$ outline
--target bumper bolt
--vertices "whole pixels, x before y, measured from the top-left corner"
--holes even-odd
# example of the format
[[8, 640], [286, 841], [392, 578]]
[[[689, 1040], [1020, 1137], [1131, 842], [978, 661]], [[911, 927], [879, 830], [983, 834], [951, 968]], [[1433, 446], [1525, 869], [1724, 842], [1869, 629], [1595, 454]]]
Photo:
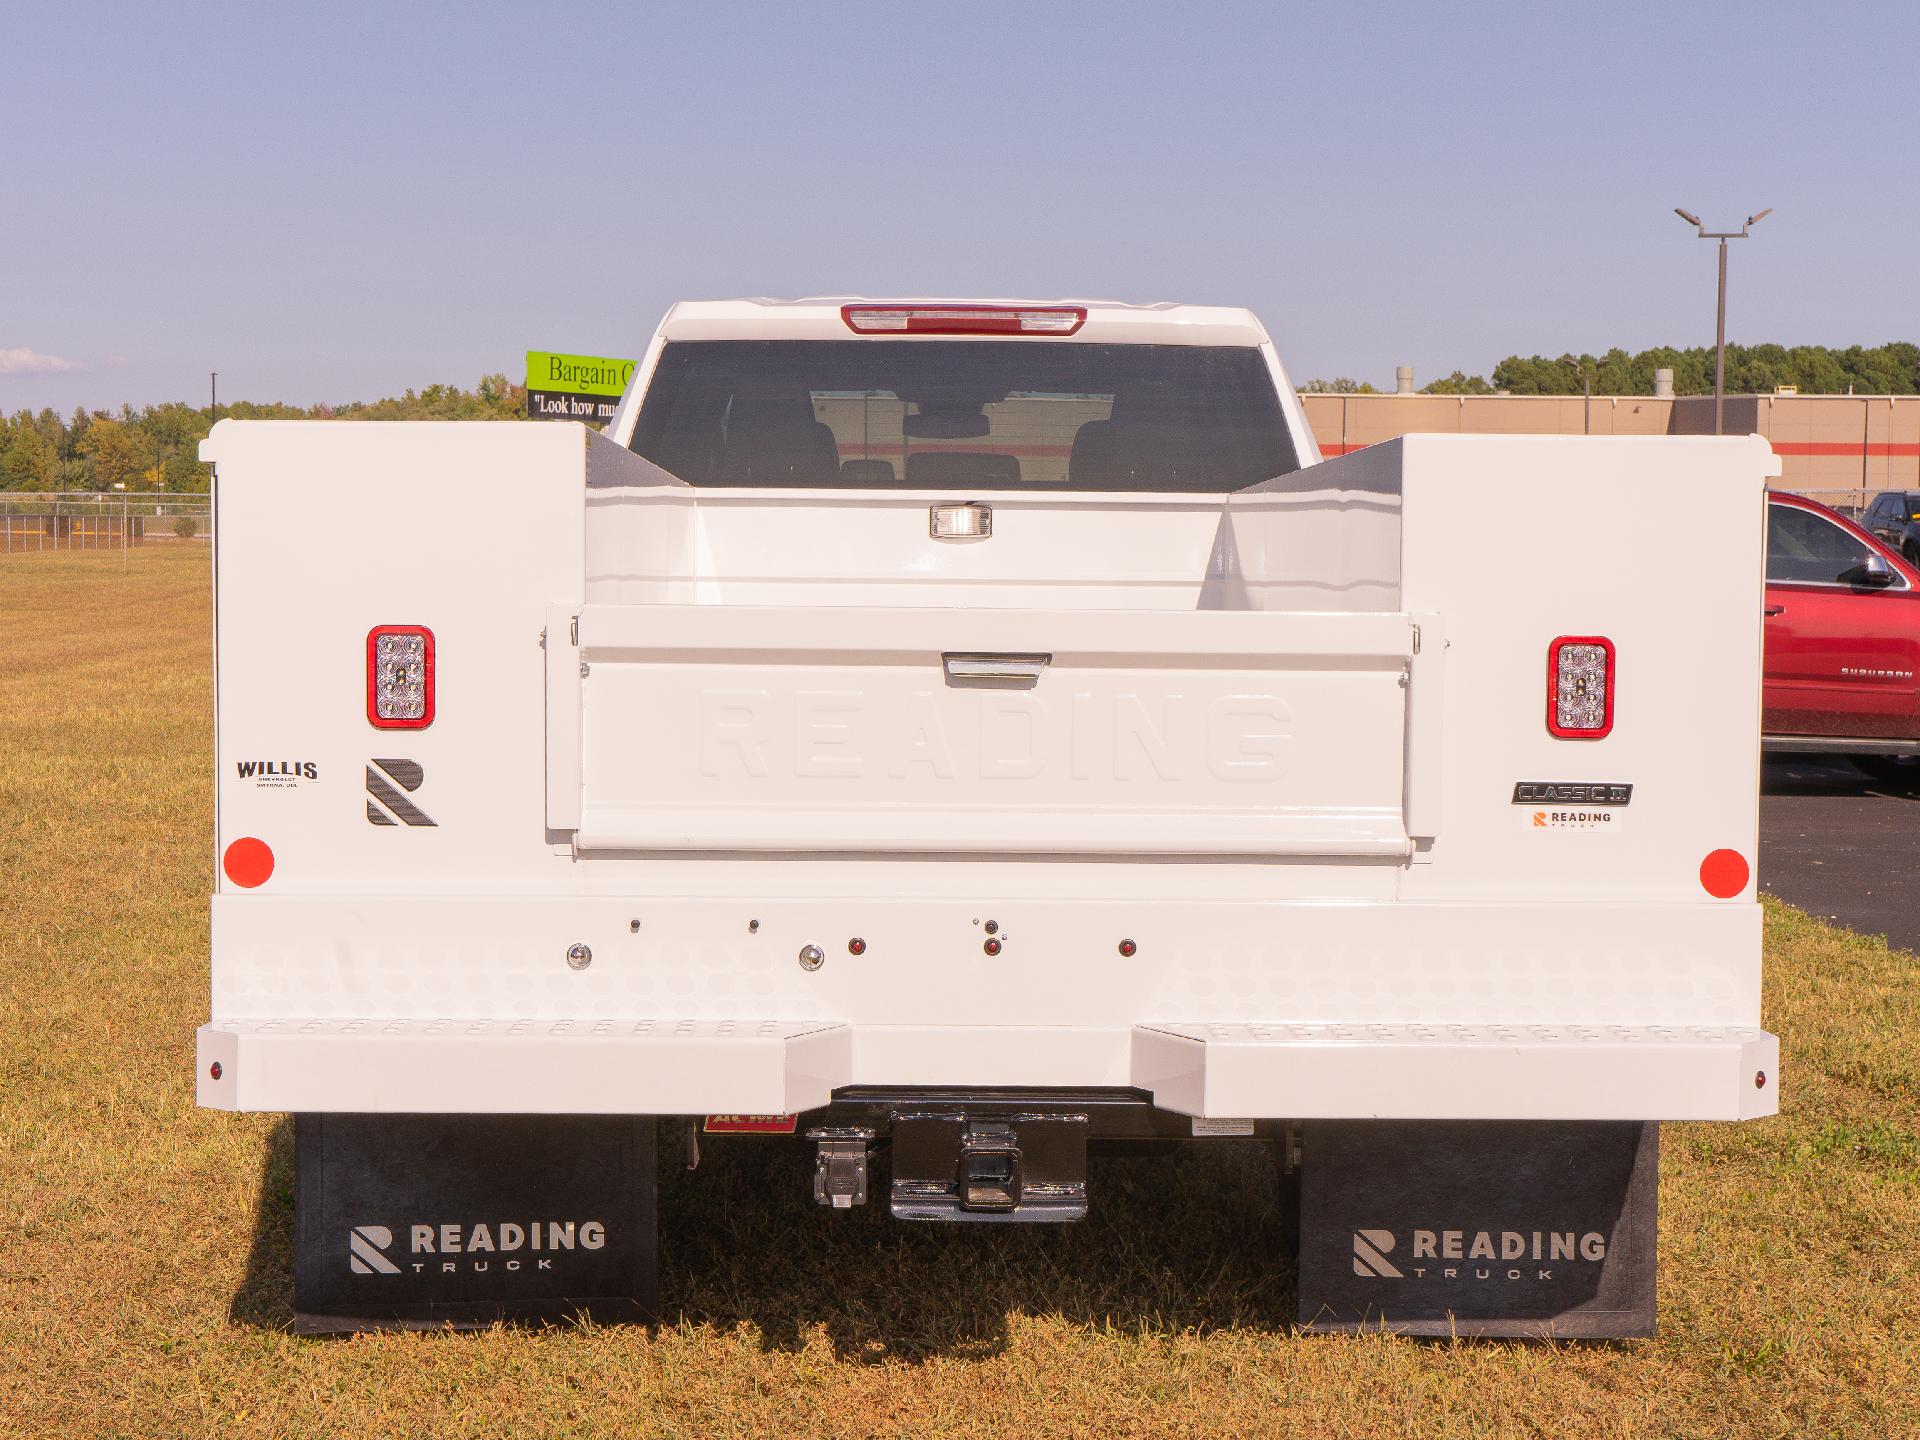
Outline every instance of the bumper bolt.
[[586, 944], [576, 942], [567, 949], [566, 960], [569, 967], [577, 971], [586, 969], [592, 963], [592, 951]]
[[824, 952], [818, 945], [808, 944], [798, 952], [798, 962], [803, 970], [810, 972], [817, 971], [824, 963]]

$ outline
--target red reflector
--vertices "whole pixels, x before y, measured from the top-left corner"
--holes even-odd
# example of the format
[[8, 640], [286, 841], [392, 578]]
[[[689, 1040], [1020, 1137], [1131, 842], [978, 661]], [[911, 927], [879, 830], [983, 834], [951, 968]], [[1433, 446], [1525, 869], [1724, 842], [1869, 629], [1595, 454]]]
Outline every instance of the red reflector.
[[947, 334], [1073, 335], [1087, 319], [1085, 306], [925, 306], [845, 305], [841, 310], [844, 322], [858, 334]]
[[797, 1126], [797, 1115], [759, 1115], [720, 1114], [705, 1116], [704, 1127], [705, 1133], [793, 1134]]
[[1599, 739], [1610, 733], [1613, 722], [1615, 694], [1615, 648], [1608, 638], [1597, 636], [1564, 636], [1553, 640], [1548, 651], [1546, 728], [1557, 738]]
[[377, 626], [368, 632], [366, 647], [367, 664], [366, 693], [367, 720], [377, 729], [424, 729], [433, 722], [435, 711], [435, 644], [432, 632], [424, 626]]
[[1715, 898], [1730, 899], [1741, 893], [1747, 886], [1750, 876], [1750, 870], [1747, 860], [1740, 852], [1724, 848], [1713, 851], [1705, 857], [1700, 866], [1700, 882], [1705, 890]]
[[232, 842], [225, 850], [222, 861], [224, 873], [232, 883], [243, 888], [256, 888], [270, 878], [274, 868], [274, 856], [269, 846], [262, 840], [252, 837], [243, 837]]

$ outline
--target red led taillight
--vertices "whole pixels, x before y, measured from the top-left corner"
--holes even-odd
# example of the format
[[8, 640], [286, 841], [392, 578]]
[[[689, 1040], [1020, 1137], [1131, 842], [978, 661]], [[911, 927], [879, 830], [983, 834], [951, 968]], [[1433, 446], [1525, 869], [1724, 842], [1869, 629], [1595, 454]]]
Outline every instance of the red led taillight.
[[422, 626], [378, 626], [368, 632], [366, 646], [366, 705], [368, 722], [379, 729], [424, 729], [432, 723], [435, 713], [435, 646], [432, 631]]
[[1563, 636], [1554, 640], [1549, 648], [1547, 672], [1547, 728], [1557, 738], [1599, 739], [1611, 732], [1615, 703], [1615, 648], [1608, 638]]
[[845, 305], [840, 309], [844, 321], [855, 333], [873, 335], [896, 334], [946, 335], [1013, 335], [1060, 336], [1073, 335], [1085, 322], [1087, 311], [1083, 306], [921, 305]]

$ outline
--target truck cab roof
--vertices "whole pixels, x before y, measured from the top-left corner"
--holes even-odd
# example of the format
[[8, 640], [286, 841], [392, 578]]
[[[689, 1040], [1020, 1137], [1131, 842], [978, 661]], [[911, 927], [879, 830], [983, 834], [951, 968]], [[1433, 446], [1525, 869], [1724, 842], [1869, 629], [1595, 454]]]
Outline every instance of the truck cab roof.
[[[913, 298], [838, 296], [786, 300], [765, 298], [679, 302], [669, 310], [658, 331], [664, 341], [805, 339], [846, 340], [858, 336], [845, 316], [845, 306], [902, 309], [1044, 310], [1070, 307], [1084, 311], [1085, 319], [1071, 334], [1035, 335], [1036, 339], [1073, 342], [1258, 347], [1271, 340], [1258, 318], [1248, 309], [1170, 303], [1130, 304], [1107, 300], [980, 298]], [[871, 338], [920, 338], [896, 333]]]

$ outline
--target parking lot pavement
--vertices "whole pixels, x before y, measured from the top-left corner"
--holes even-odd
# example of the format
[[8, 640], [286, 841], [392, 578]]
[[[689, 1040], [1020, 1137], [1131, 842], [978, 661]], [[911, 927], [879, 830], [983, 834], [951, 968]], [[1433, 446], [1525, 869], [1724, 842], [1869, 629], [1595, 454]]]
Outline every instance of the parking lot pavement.
[[1920, 795], [1881, 785], [1843, 759], [1808, 755], [1769, 758], [1762, 767], [1760, 888], [1811, 913], [1865, 933], [1884, 934], [1898, 948], [1920, 954]]

